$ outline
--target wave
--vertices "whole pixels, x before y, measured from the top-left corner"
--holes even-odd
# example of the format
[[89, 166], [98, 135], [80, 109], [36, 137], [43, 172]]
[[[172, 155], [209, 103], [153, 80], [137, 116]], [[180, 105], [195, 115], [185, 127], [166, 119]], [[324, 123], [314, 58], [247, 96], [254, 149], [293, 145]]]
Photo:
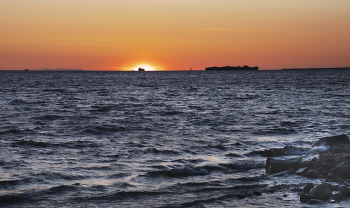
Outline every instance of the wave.
[[[192, 199], [183, 200], [180, 202], [176, 204], [171, 204], [170, 207], [190, 207], [200, 205], [198, 204], [209, 203], [219, 201], [221, 201], [227, 198], [231, 198], [235, 197], [239, 199], [244, 199], [245, 197], [253, 195], [254, 191], [252, 190], [262, 189], [266, 187], [266, 185], [252, 185], [248, 186], [236, 186], [228, 188], [214, 189], [210, 189], [210, 187], [207, 191], [215, 191], [215, 190], [219, 191], [218, 193], [214, 194], [210, 194], [209, 196], [205, 197], [197, 197], [196, 199], [190, 200]], [[204, 191], [206, 190], [198, 190], [200, 193], [200, 191]]]
[[28, 163], [22, 160], [17, 160], [11, 159], [13, 160], [4, 161], [0, 161], [0, 166], [3, 166], [4, 170], [5, 169], [17, 168], [21, 166], [25, 166], [29, 164]]
[[99, 147], [100, 145], [98, 143], [89, 141], [80, 140], [76, 141], [75, 141], [59, 144], [63, 146], [61, 147], [72, 148], [78, 148], [95, 147]]
[[39, 142], [31, 140], [22, 140], [24, 139], [17, 141], [11, 144], [13, 145], [10, 146], [17, 147], [23, 147], [21, 146], [30, 147], [50, 147], [59, 146], [56, 144], [44, 142]]
[[204, 168], [200, 167], [186, 167], [182, 168], [175, 168], [166, 170], [152, 171], [147, 173], [147, 175], [155, 177], [156, 176], [160, 176], [177, 177], [184, 177], [193, 176], [204, 175], [208, 175], [210, 174], [208, 170]]
[[135, 185], [125, 182], [116, 182], [118, 183], [114, 183], [113, 186], [119, 189], [124, 189], [132, 187], [135, 187]]
[[134, 149], [133, 147], [127, 150], [127, 154], [130, 155], [141, 155], [146, 154], [163, 155], [179, 155], [180, 153], [179, 151], [175, 150], [162, 149], [156, 148], [151, 148], [141, 149], [139, 148], [144, 146], [138, 144], [136, 145], [132, 145], [136, 147]]
[[28, 101], [22, 99], [16, 98], [12, 100], [8, 103], [11, 105], [17, 105], [24, 104], [28, 104]]
[[165, 116], [169, 116], [180, 115], [184, 114], [184, 112], [178, 111], [168, 111], [160, 113], [160, 115]]
[[[97, 202], [101, 201], [115, 203], [115, 200], [125, 200], [126, 204], [122, 205], [129, 207], [149, 207], [147, 206], [155, 207], [183, 207], [203, 205], [205, 203], [223, 200], [223, 199], [236, 197], [239, 198], [243, 198], [254, 195], [254, 191], [265, 191], [267, 184], [255, 185], [243, 185], [224, 187], [210, 188], [212, 187], [204, 187], [197, 189], [196, 185], [188, 191], [188, 189], [182, 190], [177, 186], [186, 186], [186, 184], [176, 184], [178, 185], [171, 186], [166, 189], [146, 190], [132, 190], [126, 191], [106, 192], [100, 195], [78, 196], [73, 199], [76, 202]], [[131, 205], [129, 200], [133, 201]]]
[[113, 196], [118, 198], [131, 197], [145, 196], [149, 196], [160, 195], [169, 193], [170, 192], [160, 191], [120, 191], [122, 192], [118, 192], [114, 194], [113, 195]]
[[138, 191], [134, 191], [130, 190], [132, 191], [125, 191], [109, 192], [105, 192], [105, 193], [100, 195], [84, 196], [78, 196], [74, 198], [74, 201], [79, 202], [93, 201], [108, 200], [124, 199], [129, 197], [133, 198], [150, 196], [154, 196], [158, 195], [159, 196], [172, 193], [174, 192], [166, 191], [141, 191], [143, 190]]
[[14, 125], [8, 125], [10, 126], [5, 126], [1, 127], [0, 134], [0, 135], [3, 134], [33, 134], [36, 132], [32, 130], [27, 128], [24, 129], [19, 127], [20, 126]]
[[50, 121], [57, 120], [63, 118], [63, 117], [58, 115], [54, 115], [46, 114], [48, 115], [44, 115], [37, 117], [31, 117], [34, 119], [41, 120]]
[[228, 163], [220, 164], [220, 165], [228, 168], [231, 169], [245, 170], [254, 169], [265, 168], [266, 164], [265, 165], [265, 161], [236, 161], [233, 163]]
[[66, 92], [67, 90], [66, 89], [56, 88], [45, 88], [47, 89], [42, 89], [43, 92]]
[[169, 150], [165, 149], [165, 150], [154, 148], [147, 148], [147, 149], [143, 151], [146, 153], [160, 154], [173, 155], [177, 155], [180, 153], [177, 151], [173, 150]]
[[11, 128], [11, 129], [0, 131], [0, 134], [18, 134], [22, 133], [22, 130], [21, 130], [17, 128]]
[[122, 126], [108, 125], [99, 125], [97, 126], [86, 126], [82, 131], [82, 133], [86, 133], [96, 135], [100, 135], [113, 133], [127, 130], [128, 129]]
[[124, 178], [132, 175], [129, 173], [115, 173], [117, 174], [113, 174], [107, 177], [110, 179], [117, 179]]
[[80, 180], [89, 178], [91, 176], [76, 175], [72, 175], [68, 174], [68, 172], [63, 173], [55, 172], [43, 172], [39, 173], [33, 174], [33, 176], [40, 179], [44, 179], [50, 181], [50, 182], [54, 180], [62, 180], [62, 179], [70, 181], [75, 180]]
[[29, 194], [10, 194], [8, 195], [2, 195], [0, 196], [0, 200], [1, 204], [5, 205], [6, 204], [11, 204], [13, 205], [18, 204], [22, 204], [22, 205], [26, 202], [30, 201], [31, 199], [31, 195]]
[[237, 95], [236, 94], [235, 99], [240, 100], [250, 100], [259, 98], [261, 96], [258, 94], [239, 94], [241, 95]]
[[11, 147], [37, 147], [46, 148], [55, 147], [74, 148], [79, 148], [92, 147], [96, 147], [101, 146], [94, 142], [78, 140], [79, 141], [73, 141], [61, 143], [45, 142], [40, 141], [26, 140], [22, 139], [12, 143]]
[[88, 111], [92, 112], [108, 112], [114, 109], [115, 107], [116, 106], [108, 105], [95, 105], [90, 107], [93, 108]]
[[265, 161], [235, 161], [231, 163], [225, 163], [209, 165], [201, 165], [194, 167], [195, 166], [178, 167], [160, 166], [162, 165], [156, 166], [152, 166], [152, 167], [160, 170], [150, 171], [146, 175], [153, 177], [164, 176], [177, 178], [175, 177], [182, 177], [201, 176], [208, 175], [214, 172], [219, 172], [228, 173], [234, 171], [234, 172], [238, 171], [236, 170], [243, 171], [251, 169], [258, 169], [265, 168]]
[[257, 135], [265, 135], [276, 134], [280, 134], [284, 135], [293, 134], [297, 133], [296, 129], [290, 128], [284, 128], [277, 127], [273, 128], [263, 129], [259, 129], [257, 130], [252, 132], [252, 134]]
[[228, 153], [226, 154], [225, 155], [225, 156], [230, 157], [234, 157], [234, 158], [238, 157], [242, 157], [243, 156], [235, 153]]
[[78, 190], [81, 184], [78, 183], [71, 185], [61, 185], [52, 187], [48, 189], [40, 190], [29, 190], [23, 193], [14, 193], [10, 194], [0, 195], [0, 206], [3, 205], [15, 205], [19, 204], [22, 206], [27, 203], [37, 202], [44, 199], [49, 195], [61, 194], [65, 192], [78, 191]]
[[51, 188], [46, 191], [48, 195], [49, 194], [58, 194], [63, 192], [72, 191], [77, 191], [79, 186], [81, 185], [78, 183], [76, 183], [72, 185], [62, 185], [56, 186]]
[[216, 144], [216, 145], [209, 144], [208, 146], [209, 148], [213, 148], [221, 150], [226, 150], [227, 149], [224, 145], [220, 144]]
[[20, 183], [20, 180], [4, 180], [0, 181], [0, 188], [4, 188], [7, 189], [17, 185]]
[[248, 156], [257, 156], [257, 155], [265, 157], [275, 157], [291, 155], [302, 155], [309, 154], [313, 153], [326, 151], [329, 148], [325, 146], [323, 146], [311, 148], [296, 147], [291, 145], [289, 145], [282, 148], [275, 148], [263, 150], [253, 151], [245, 155]]
[[279, 124], [282, 126], [291, 127], [298, 127], [301, 125], [297, 123], [298, 122], [288, 121], [283, 121]]

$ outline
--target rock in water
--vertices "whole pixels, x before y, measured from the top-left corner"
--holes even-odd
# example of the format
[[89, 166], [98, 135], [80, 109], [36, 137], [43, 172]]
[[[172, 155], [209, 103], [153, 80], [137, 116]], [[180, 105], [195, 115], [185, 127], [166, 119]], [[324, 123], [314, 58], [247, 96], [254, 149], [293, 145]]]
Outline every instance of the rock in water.
[[266, 167], [265, 168], [267, 173], [277, 173], [292, 169], [294, 168], [295, 170], [298, 169], [298, 168], [302, 161], [301, 157], [299, 157], [295, 158], [288, 159], [282, 158], [267, 158], [266, 165]]
[[319, 185], [310, 190], [310, 194], [311, 194], [315, 196], [315, 198], [323, 200], [327, 200], [328, 199], [332, 196], [332, 192], [330, 190], [328, 185], [324, 183], [323, 183]]
[[331, 137], [327, 137], [319, 139], [320, 140], [316, 142], [312, 145], [313, 147], [320, 146], [326, 146], [324, 145], [331, 146], [341, 144], [350, 144], [350, 141], [348, 136], [344, 134], [340, 135], [339, 135]]
[[323, 182], [328, 185], [328, 186], [332, 192], [335, 191], [339, 191], [339, 185], [337, 183], [331, 182]]
[[343, 196], [340, 191], [333, 191], [332, 194], [332, 199], [337, 200], [335, 201], [339, 201], [343, 199]]
[[344, 159], [349, 161], [350, 159], [350, 154], [345, 155], [343, 157]]
[[347, 186], [341, 185], [340, 187], [339, 185], [339, 190], [342, 195], [345, 196], [350, 197], [350, 190]]
[[348, 181], [347, 179], [344, 183], [344, 185], [349, 186], [350, 186], [350, 178]]
[[253, 191], [253, 195], [261, 195], [263, 194], [259, 191], [255, 190]]
[[309, 170], [309, 168], [307, 167], [302, 167], [304, 168], [300, 168], [294, 173], [297, 175], [305, 175]]
[[311, 199], [309, 202], [309, 204], [320, 204], [324, 202], [318, 199]]
[[329, 171], [333, 166], [335, 164], [330, 163], [322, 162], [318, 165], [326, 171]]
[[296, 171], [293, 167], [292, 169], [285, 171], [277, 173], [271, 176], [277, 177], [286, 176], [287, 176], [295, 173]]
[[314, 186], [313, 183], [310, 183], [306, 184], [302, 191], [302, 193], [304, 193], [309, 194], [311, 189], [315, 187]]
[[316, 170], [311, 170], [309, 171], [304, 175], [308, 178], [316, 178], [320, 175], [318, 171]]
[[350, 179], [350, 162], [344, 162], [340, 164], [332, 171], [333, 176], [339, 176], [345, 179]]
[[245, 199], [246, 197], [246, 196], [242, 194], [238, 194], [236, 197], [239, 199]]
[[300, 196], [300, 201], [303, 202], [308, 202], [315, 197], [309, 194], [301, 193]]

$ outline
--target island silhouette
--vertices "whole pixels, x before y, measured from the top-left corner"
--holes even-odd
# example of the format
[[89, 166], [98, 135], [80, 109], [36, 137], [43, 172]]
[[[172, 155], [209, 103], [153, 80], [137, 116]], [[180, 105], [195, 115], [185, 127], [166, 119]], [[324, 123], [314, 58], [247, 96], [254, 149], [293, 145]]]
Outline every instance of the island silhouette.
[[244, 67], [240, 66], [227, 66], [219, 67], [213, 66], [215, 67], [209, 67], [205, 68], [206, 71], [210, 71], [225, 70], [258, 70], [258, 66], [252, 67], [250, 67], [246, 65], [242, 66]]

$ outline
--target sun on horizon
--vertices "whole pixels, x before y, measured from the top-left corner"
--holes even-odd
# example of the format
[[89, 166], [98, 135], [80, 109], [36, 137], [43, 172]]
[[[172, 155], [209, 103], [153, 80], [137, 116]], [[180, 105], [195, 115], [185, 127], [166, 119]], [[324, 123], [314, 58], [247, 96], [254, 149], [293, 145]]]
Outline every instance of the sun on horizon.
[[144, 70], [146, 71], [157, 71], [156, 67], [152, 66], [148, 64], [139, 64], [135, 67], [131, 69], [134, 71], [136, 71], [140, 68], [146, 69]]

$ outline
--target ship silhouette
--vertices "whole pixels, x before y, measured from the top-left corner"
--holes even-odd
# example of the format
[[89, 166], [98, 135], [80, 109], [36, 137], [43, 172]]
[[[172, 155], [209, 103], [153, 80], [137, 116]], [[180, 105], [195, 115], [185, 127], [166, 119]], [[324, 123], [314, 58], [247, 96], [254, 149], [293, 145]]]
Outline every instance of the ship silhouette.
[[145, 71], [145, 69], [141, 68], [139, 68], [138, 71]]

